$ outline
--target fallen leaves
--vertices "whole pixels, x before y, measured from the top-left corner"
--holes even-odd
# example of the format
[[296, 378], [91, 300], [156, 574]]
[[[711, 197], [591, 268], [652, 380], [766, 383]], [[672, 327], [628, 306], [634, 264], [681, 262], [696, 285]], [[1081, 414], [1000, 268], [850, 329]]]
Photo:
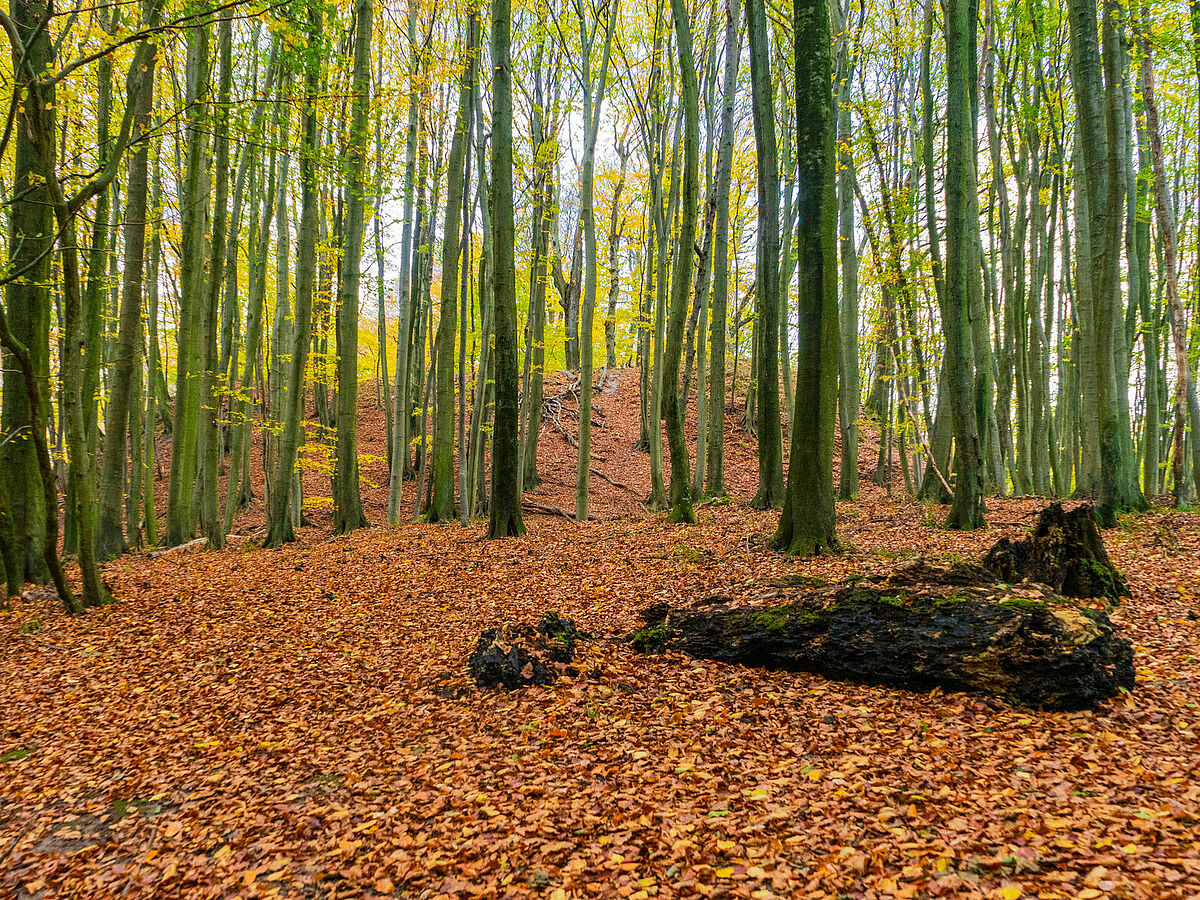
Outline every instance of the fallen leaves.
[[[1195, 736], [1200, 680], [1195, 598], [1200, 592], [1200, 517], [1159, 512], [1106, 535], [1114, 561], [1129, 574], [1136, 598], [1114, 614], [1138, 646], [1139, 687], [1101, 713], [1037, 714], [955, 692], [918, 694], [825, 681], [818, 676], [736, 669], [671, 655], [648, 659], [606, 639], [581, 644], [572, 676], [518, 693], [477, 691], [462, 664], [481, 628], [496, 620], [533, 621], [551, 607], [598, 636], [632, 629], [639, 609], [657, 600], [679, 602], [788, 573], [835, 579], [884, 567], [914, 554], [975, 556], [1002, 533], [958, 534], [927, 526], [928, 509], [866, 488], [863, 500], [839, 506], [839, 528], [851, 551], [839, 557], [792, 561], [764, 551], [761, 538], [777, 516], [732, 504], [702, 508], [700, 528], [676, 527], [653, 518], [588, 524], [532, 516], [527, 537], [498, 544], [481, 541], [482, 529], [417, 525], [332, 539], [310, 528], [301, 543], [271, 552], [236, 543], [224, 551], [122, 559], [105, 572], [122, 602], [71, 620], [43, 597], [0, 616], [0, 893], [100, 898], [182, 896], [316, 896], [761, 897], [1189, 898], [1200, 892], [1200, 761]], [[993, 520], [1020, 523], [1036, 502], [988, 501]], [[621, 410], [610, 398], [609, 429], [616, 434]], [[1155, 542], [1171, 533], [1170, 553]]]

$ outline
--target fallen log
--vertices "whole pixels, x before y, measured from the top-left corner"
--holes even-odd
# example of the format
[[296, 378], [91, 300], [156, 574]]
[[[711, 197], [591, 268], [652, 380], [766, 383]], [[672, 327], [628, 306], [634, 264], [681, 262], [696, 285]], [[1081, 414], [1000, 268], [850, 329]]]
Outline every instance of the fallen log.
[[[555, 516], [567, 519], [571, 521], [577, 521], [574, 514], [562, 508], [537, 503], [527, 500], [522, 500], [522, 509], [525, 511], [541, 513]], [[598, 517], [589, 514], [588, 521], [599, 521]]]
[[623, 490], [630, 493], [636, 493], [626, 484], [616, 481], [605, 473], [595, 468], [589, 468], [589, 472], [599, 478], [616, 488]]
[[691, 656], [742, 665], [811, 672], [834, 678], [919, 690], [935, 688], [985, 692], [1024, 706], [1052, 710], [1088, 709], [1135, 683], [1131, 642], [1118, 635], [1105, 612], [1087, 608], [1034, 584], [1015, 588], [998, 582], [986, 569], [973, 565], [935, 566], [920, 560], [884, 575], [816, 587], [794, 580], [767, 583], [767, 602], [740, 603], [732, 597], [714, 596], [682, 608], [659, 603], [643, 612], [645, 626], [629, 637], [634, 648], [643, 652], [680, 651]]
[[1062, 596], [1078, 598], [1105, 598], [1114, 602], [1130, 595], [1126, 579], [1109, 560], [1091, 505], [1085, 504], [1067, 512], [1060, 503], [1054, 503], [1041, 512], [1037, 523], [1026, 538], [1018, 541], [1002, 538], [984, 556], [983, 565], [1001, 581], [1012, 583], [1027, 581], [1045, 584]]

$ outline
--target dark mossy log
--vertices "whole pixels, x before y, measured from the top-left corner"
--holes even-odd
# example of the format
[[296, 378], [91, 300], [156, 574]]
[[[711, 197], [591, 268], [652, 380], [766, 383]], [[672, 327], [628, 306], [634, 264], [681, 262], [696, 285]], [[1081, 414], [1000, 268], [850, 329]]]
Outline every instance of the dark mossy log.
[[577, 641], [587, 636], [576, 628], [572, 620], [560, 617], [553, 611], [545, 613], [538, 627], [505, 622], [483, 631], [468, 661], [469, 673], [478, 686], [486, 688], [504, 687], [510, 690], [531, 685], [546, 685], [552, 683], [560, 672], [567, 670], [574, 656]]
[[920, 690], [934, 688], [984, 692], [1024, 706], [1054, 710], [1090, 708], [1135, 683], [1131, 642], [1118, 635], [1105, 612], [1087, 608], [1033, 584], [1015, 588], [998, 583], [986, 569], [972, 565], [934, 566], [918, 560], [884, 576], [864, 578], [820, 587], [806, 586], [802, 581], [770, 581], [766, 595], [747, 603], [728, 597], [710, 597], [684, 609], [660, 603], [644, 611], [645, 626], [630, 637], [634, 648], [648, 653], [671, 649], [702, 658], [743, 665], [812, 672], [834, 678]]
[[1027, 581], [1045, 584], [1062, 596], [1080, 598], [1105, 598], [1114, 602], [1129, 595], [1129, 587], [1124, 577], [1111, 562], [1105, 549], [1092, 507], [1086, 503], [1066, 512], [1060, 503], [1054, 503], [1042, 511], [1036, 525], [1025, 539], [1017, 541], [1002, 537], [983, 558], [983, 565], [998, 578], [1009, 583]]

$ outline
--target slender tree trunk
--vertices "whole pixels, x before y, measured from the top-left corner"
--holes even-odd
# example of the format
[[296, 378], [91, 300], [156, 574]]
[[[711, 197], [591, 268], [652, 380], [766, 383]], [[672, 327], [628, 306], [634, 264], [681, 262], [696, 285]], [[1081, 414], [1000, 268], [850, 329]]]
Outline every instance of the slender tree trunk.
[[[582, 314], [579, 339], [580, 385], [580, 421], [577, 463], [575, 512], [577, 521], [586, 521], [588, 517], [588, 492], [591, 461], [591, 420], [594, 341], [593, 337], [598, 261], [594, 203], [594, 169], [595, 149], [616, 21], [619, 0], [609, 0], [609, 15], [604, 40], [603, 56], [597, 80], [593, 86], [591, 71], [591, 53], [595, 30], [590, 31], [593, 37], [586, 40], [581, 59], [584, 100], [584, 118], [586, 141], [582, 166], [581, 209], [584, 240], [584, 260]], [[588, 33], [586, 24], [581, 18], [580, 25], [581, 33]]]
[[180, 278], [181, 287], [176, 366], [176, 391], [167, 515], [167, 544], [174, 546], [190, 540], [195, 535], [196, 517], [193, 498], [197, 477], [200, 392], [203, 364], [201, 338], [203, 305], [205, 224], [208, 206], [204, 172], [210, 126], [207, 98], [209, 87], [208, 55], [210, 24], [204, 24], [188, 30], [187, 97], [190, 113], [186, 130], [187, 166], [182, 215], [183, 223]]
[[770, 50], [763, 0], [747, 0], [746, 13], [749, 38], [753, 110], [758, 182], [758, 269], [756, 310], [759, 338], [756, 375], [759, 401], [758, 430], [758, 466], [759, 486], [752, 505], [760, 510], [778, 507], [783, 502], [782, 429], [779, 405], [779, 181], [773, 88], [770, 71]]
[[276, 185], [276, 151], [272, 149], [267, 167], [268, 182], [261, 211], [253, 214], [247, 243], [248, 293], [244, 347], [245, 360], [238, 388], [238, 410], [234, 418], [234, 430], [223, 527], [227, 534], [232, 526], [234, 516], [239, 507], [249, 502], [252, 496], [249, 466], [249, 453], [252, 440], [252, 425], [254, 390], [254, 376], [264, 329], [264, 310], [266, 287], [265, 267], [270, 235], [269, 214], [275, 203]]
[[732, 168], [734, 115], [740, 45], [737, 10], [734, 0], [726, 0], [721, 126], [715, 189], [717, 200], [714, 228], [712, 298], [711, 355], [709, 377], [709, 413], [705, 497], [725, 496], [724, 475], [724, 441], [726, 374], [726, 334], [728, 314], [728, 290], [730, 187]]
[[290, 342], [286, 372], [287, 383], [283, 392], [284, 406], [280, 411], [282, 426], [279, 441], [279, 452], [267, 514], [267, 547], [278, 547], [295, 539], [293, 516], [289, 514], [289, 498], [298, 507], [302, 499], [292, 488], [296, 457], [303, 427], [304, 381], [310, 343], [311, 319], [316, 271], [316, 246], [318, 222], [317, 158], [319, 151], [319, 130], [316, 107], [320, 84], [321, 55], [317, 52], [324, 42], [321, 10], [317, 3], [309, 2], [307, 11], [309, 52], [306, 58], [304, 94], [302, 105], [302, 143], [300, 149], [299, 174], [301, 193], [301, 212], [298, 236], [294, 323], [289, 333]]
[[978, 282], [977, 241], [971, 237], [978, 224], [972, 221], [976, 157], [971, 89], [975, 74], [974, 54], [978, 12], [977, 0], [948, 0], [945, 16], [948, 90], [947, 109], [947, 168], [945, 189], [947, 213], [947, 257], [946, 288], [942, 311], [942, 324], [946, 339], [944, 364], [956, 447], [954, 496], [947, 525], [954, 528], [971, 529], [984, 526], [985, 509], [983, 497], [983, 429], [988, 397], [979, 398], [975, 385], [972, 321], [973, 313], [972, 295], [978, 292], [971, 282]]
[[215, 128], [216, 153], [215, 158], [216, 178], [209, 272], [205, 284], [205, 306], [202, 317], [202, 334], [204, 359], [198, 444], [199, 464], [198, 516], [200, 528], [210, 549], [219, 549], [224, 546], [225, 533], [218, 503], [220, 464], [224, 450], [219, 443], [218, 414], [221, 403], [221, 382], [218, 365], [219, 302], [224, 284], [228, 214], [229, 174], [229, 115], [232, 75], [232, 22], [226, 17], [221, 21], [219, 35], [220, 70]]
[[[939, 309], [945, 309], [946, 292], [935, 196], [934, 134], [934, 117], [930, 70], [931, 65], [934, 6], [930, 4], [926, 6], [923, 34], [920, 76], [920, 84], [922, 99], [922, 162], [924, 189], [924, 207], [934, 288]], [[951, 502], [951, 493], [945, 485], [949, 475], [952, 431], [945, 362], [938, 379], [938, 396], [933, 425], [930, 431], [929, 463], [919, 494], [922, 498], [944, 503]]]
[[[457, 116], [448, 162], [447, 194], [443, 235], [441, 297], [436, 343], [437, 363], [437, 383], [432, 455], [432, 502], [427, 514], [430, 522], [450, 522], [457, 518], [454, 496], [454, 424], [455, 402], [454, 369], [454, 341], [456, 333], [459, 280], [456, 276], [460, 260], [466, 152], [471, 133], [473, 86], [478, 49], [468, 45], [462, 68]], [[479, 32], [471, 28], [472, 40]]]
[[519, 482], [517, 355], [513, 183], [510, 30], [510, 0], [492, 0], [493, 109], [492, 122], [493, 168], [491, 180], [491, 207], [495, 222], [493, 231], [495, 327], [495, 427], [493, 433], [491, 494], [488, 537], [492, 539], [524, 534]]
[[408, 22], [408, 38], [413, 54], [409, 78], [408, 109], [404, 194], [404, 214], [401, 243], [401, 253], [397, 295], [398, 313], [397, 340], [393, 404], [387, 524], [393, 526], [400, 524], [403, 483], [409, 452], [407, 428], [411, 410], [407, 392], [408, 380], [407, 364], [411, 350], [411, 262], [414, 254], [413, 231], [413, 195], [418, 135], [418, 93], [416, 83], [420, 69], [421, 56], [416, 43], [416, 4], [410, 7]]
[[858, 420], [860, 412], [860, 392], [858, 358], [858, 260], [854, 219], [854, 185], [855, 177], [852, 144], [850, 97], [851, 49], [847, 38], [843, 42], [839, 60], [838, 160], [839, 247], [841, 266], [841, 302], [839, 312], [839, 386], [838, 403], [841, 447], [838, 499], [849, 500], [857, 496], [859, 490], [858, 471]]
[[156, 55], [152, 50], [143, 70], [137, 73], [139, 81], [133, 136], [136, 148], [128, 163], [127, 202], [124, 215], [124, 258], [121, 308], [118, 338], [118, 352], [111, 376], [109, 399], [106, 409], [96, 553], [102, 559], [118, 555], [125, 549], [122, 527], [122, 490], [126, 456], [126, 423], [137, 418], [130, 411], [131, 391], [141, 378], [141, 362], [139, 353], [142, 307], [143, 269], [148, 201], [149, 142], [146, 138], [153, 106], [153, 83]]
[[1183, 471], [1184, 422], [1190, 418], [1192, 428], [1193, 478], [1200, 479], [1200, 443], [1195, 432], [1200, 428], [1200, 414], [1187, 356], [1187, 332], [1177, 278], [1176, 226], [1174, 212], [1167, 194], [1167, 183], [1150, 42], [1147, 35], [1151, 24], [1149, 9], [1143, 4], [1140, 34], [1142, 95], [1145, 108], [1146, 131], [1149, 137], [1154, 180], [1154, 207], [1163, 254], [1162, 276], [1164, 281], [1176, 372], [1175, 393], [1175, 430], [1173, 456], [1176, 505], [1183, 507], [1188, 501]]
[[684, 163], [682, 176], [679, 234], [672, 275], [671, 300], [663, 358], [662, 392], [671, 468], [669, 489], [670, 521], [695, 523], [696, 519], [691, 500], [689, 458], [684, 431], [684, 415], [679, 380], [684, 324], [691, 285], [697, 218], [699, 130], [698, 87], [693, 55], [691, 25], [685, 0], [671, 0], [678, 56], [684, 129], [683, 149]]
[[530, 272], [526, 377], [524, 387], [521, 454], [522, 492], [534, 490], [540, 483], [537, 467], [537, 452], [544, 396], [546, 300], [546, 282], [550, 277], [548, 253], [552, 212], [551, 180], [553, 170], [557, 163], [557, 143], [547, 136], [542, 64], [546, 36], [546, 22], [539, 19], [539, 40], [534, 73], [534, 104], [531, 114], [532, 148], [535, 161], [534, 194], [534, 215], [531, 231], [533, 254]]
[[344, 534], [368, 524], [362, 505], [358, 478], [357, 434], [359, 287], [366, 193], [365, 173], [370, 85], [369, 67], [373, 21], [373, 0], [356, 0], [355, 46], [353, 68], [353, 96], [346, 184], [346, 220], [339, 288], [337, 320], [338, 353], [337, 441], [333, 496], [335, 533]]

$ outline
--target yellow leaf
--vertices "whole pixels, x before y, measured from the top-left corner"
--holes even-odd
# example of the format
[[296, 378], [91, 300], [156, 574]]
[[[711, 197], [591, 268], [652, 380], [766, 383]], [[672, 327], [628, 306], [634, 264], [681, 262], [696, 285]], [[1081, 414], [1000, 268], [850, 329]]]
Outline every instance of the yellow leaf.
[[723, 852], [733, 849], [735, 845], [735, 841], [725, 840], [717, 840], [717, 849]]
[[555, 889], [550, 896], [550, 900], [567, 900], [567, 895], [565, 890], [561, 887]]
[[726, 879], [731, 877], [734, 871], [733, 867], [716, 868], [715, 873], [716, 877]]
[[1022, 894], [1022, 888], [1017, 885], [1008, 885], [997, 890], [995, 896], [1001, 900], [1018, 900]]

